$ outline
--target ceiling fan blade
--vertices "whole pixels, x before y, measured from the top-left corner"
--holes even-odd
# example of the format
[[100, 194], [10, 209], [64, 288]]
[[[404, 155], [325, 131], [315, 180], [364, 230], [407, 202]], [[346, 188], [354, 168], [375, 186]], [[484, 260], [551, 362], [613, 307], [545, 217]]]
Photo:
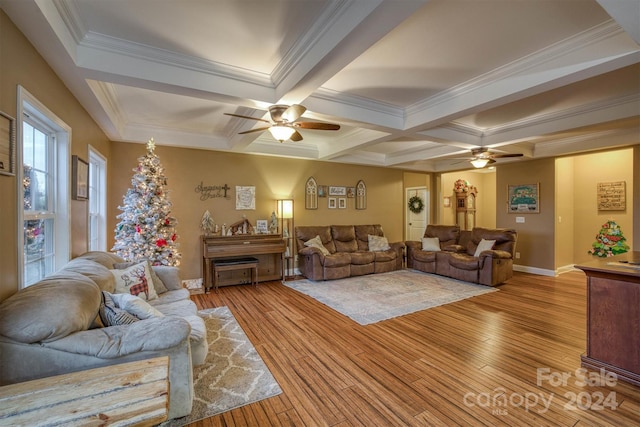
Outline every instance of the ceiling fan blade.
[[517, 157], [521, 157], [524, 155], [521, 153], [509, 153], [507, 154], [493, 154], [489, 157], [496, 158], [502, 158]]
[[229, 113], [223, 113], [226, 115], [237, 117], [241, 118], [248, 119], [265, 122], [271, 124], [269, 121], [264, 119], [241, 115]]
[[270, 128], [270, 125], [269, 127], [265, 127], [253, 129], [246, 131], [240, 132], [237, 134], [246, 134], [255, 132], [259, 132], [264, 131]]
[[281, 119], [290, 123], [291, 123], [299, 119], [306, 110], [306, 107], [298, 104], [295, 104], [288, 107], [281, 115]]
[[297, 131], [295, 131], [289, 139], [295, 142], [303, 140], [303, 138], [301, 134]]
[[299, 127], [303, 129], [329, 130], [340, 130], [340, 125], [328, 123], [308, 122], [298, 122], [293, 125]]

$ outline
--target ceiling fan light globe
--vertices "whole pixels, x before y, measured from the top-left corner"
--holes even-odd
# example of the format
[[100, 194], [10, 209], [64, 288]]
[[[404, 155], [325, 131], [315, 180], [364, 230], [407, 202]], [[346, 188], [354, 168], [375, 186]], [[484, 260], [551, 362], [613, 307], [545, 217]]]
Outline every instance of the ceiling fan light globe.
[[489, 159], [485, 158], [479, 158], [471, 160], [471, 164], [476, 168], [482, 168], [486, 166], [489, 162]]
[[292, 136], [295, 131], [292, 127], [277, 125], [275, 125], [271, 127], [270, 126], [269, 130], [273, 137], [277, 140], [281, 142], [287, 140]]

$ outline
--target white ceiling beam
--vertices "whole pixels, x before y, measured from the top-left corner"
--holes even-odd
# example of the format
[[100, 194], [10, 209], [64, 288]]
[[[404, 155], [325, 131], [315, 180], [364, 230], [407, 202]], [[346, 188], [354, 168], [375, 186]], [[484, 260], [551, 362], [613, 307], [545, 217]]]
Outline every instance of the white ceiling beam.
[[[278, 98], [286, 104], [302, 102], [327, 81], [430, 0], [345, 0], [338, 3], [340, 7], [336, 8], [331, 12], [339, 12], [339, 16], [325, 17], [324, 22], [325, 27], [311, 29], [315, 31], [322, 31], [322, 36], [316, 40], [311, 48], [294, 63], [289, 66], [287, 72], [279, 72], [286, 77], [276, 79]], [[318, 112], [330, 114], [331, 110]]]
[[[552, 47], [528, 56], [421, 102], [407, 109], [405, 129], [411, 130], [426, 126], [438, 126], [450, 121], [479, 111], [495, 107], [627, 66], [640, 61], [640, 48], [614, 22], [609, 22], [557, 44]], [[608, 52], [608, 56], [603, 56], [601, 52]]]

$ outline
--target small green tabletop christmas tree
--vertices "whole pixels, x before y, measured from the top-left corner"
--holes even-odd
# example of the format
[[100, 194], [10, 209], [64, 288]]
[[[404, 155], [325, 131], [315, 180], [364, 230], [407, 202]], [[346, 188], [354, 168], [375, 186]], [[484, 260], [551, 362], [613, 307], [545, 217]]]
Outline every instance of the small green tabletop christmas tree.
[[600, 257], [609, 257], [627, 252], [630, 248], [625, 242], [626, 240], [619, 225], [614, 220], [609, 220], [601, 226], [600, 233], [596, 235], [596, 239], [588, 253]]

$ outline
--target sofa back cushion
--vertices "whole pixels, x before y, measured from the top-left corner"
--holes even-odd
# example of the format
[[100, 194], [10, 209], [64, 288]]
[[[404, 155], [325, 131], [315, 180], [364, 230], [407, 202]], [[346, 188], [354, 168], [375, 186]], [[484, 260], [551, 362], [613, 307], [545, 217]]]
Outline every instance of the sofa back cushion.
[[103, 265], [108, 269], [114, 269], [113, 264], [118, 263], [124, 262], [125, 260], [119, 256], [115, 254], [107, 252], [99, 251], [91, 251], [83, 254], [77, 257], [78, 258], [91, 260]]
[[424, 236], [430, 238], [437, 237], [439, 240], [441, 250], [445, 248], [445, 247], [459, 243], [460, 233], [460, 227], [457, 225], [437, 225], [431, 224], [427, 226], [425, 231]]
[[383, 237], [384, 233], [381, 225], [377, 224], [371, 225], [356, 225], [354, 226], [358, 248], [359, 251], [369, 251], [369, 235]]
[[337, 252], [356, 252], [358, 249], [358, 245], [356, 239], [355, 228], [351, 225], [331, 225], [331, 233], [335, 248]]
[[21, 290], [7, 299], [0, 303], [0, 334], [15, 341], [29, 344], [39, 342], [48, 342], [57, 340], [78, 331], [87, 330], [97, 316], [101, 301], [101, 292], [98, 286], [90, 279], [79, 273], [68, 271], [62, 271], [45, 278], [35, 284]]
[[336, 249], [332, 238], [330, 226], [297, 226], [295, 228], [297, 248], [300, 249], [305, 248], [305, 242], [319, 235], [323, 245], [330, 253], [335, 253]]
[[467, 254], [474, 255], [479, 244], [483, 240], [495, 240], [495, 244], [493, 246], [492, 250], [499, 250], [507, 252], [514, 256], [517, 237], [517, 232], [512, 229], [491, 229], [476, 227], [471, 231], [469, 240], [466, 245]]
[[109, 269], [103, 265], [89, 259], [83, 258], [75, 258], [65, 265], [61, 271], [70, 271], [82, 274], [95, 282], [101, 290], [108, 292], [113, 293], [115, 289], [115, 280]]

